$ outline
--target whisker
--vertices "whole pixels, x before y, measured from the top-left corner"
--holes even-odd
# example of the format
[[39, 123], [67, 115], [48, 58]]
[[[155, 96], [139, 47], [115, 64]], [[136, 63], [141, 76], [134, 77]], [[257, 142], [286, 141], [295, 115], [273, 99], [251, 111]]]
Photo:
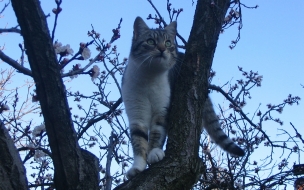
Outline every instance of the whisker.
[[138, 71], [145, 61], [149, 59], [151, 56], [150, 55], [142, 61], [137, 68], [136, 73]]
[[154, 57], [151, 55], [151, 59], [149, 63], [149, 69], [151, 65], [151, 63]]
[[142, 54], [144, 55], [141, 55], [135, 58], [134, 61], [135, 61], [143, 57], [146, 57], [146, 54]]

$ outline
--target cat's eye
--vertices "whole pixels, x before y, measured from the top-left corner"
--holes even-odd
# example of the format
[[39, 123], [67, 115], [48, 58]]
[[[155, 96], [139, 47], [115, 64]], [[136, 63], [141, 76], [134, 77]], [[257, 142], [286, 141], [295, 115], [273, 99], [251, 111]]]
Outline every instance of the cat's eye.
[[148, 39], [147, 42], [149, 45], [155, 45], [155, 41], [152, 39]]
[[165, 43], [166, 48], [167, 47], [171, 47], [171, 45], [172, 45], [170, 40], [167, 40]]

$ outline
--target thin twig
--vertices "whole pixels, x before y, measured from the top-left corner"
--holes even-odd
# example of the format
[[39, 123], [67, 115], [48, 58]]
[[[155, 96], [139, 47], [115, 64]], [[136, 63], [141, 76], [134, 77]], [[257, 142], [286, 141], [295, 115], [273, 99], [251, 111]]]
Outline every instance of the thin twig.
[[60, 6], [60, 5], [62, 2], [62, 0], [57, 0], [59, 1], [55, 1], [57, 5], [57, 10], [56, 8], [57, 12], [55, 14], [55, 19], [53, 28], [52, 33], [52, 42], [54, 42], [55, 32], [57, 24], [58, 18], [58, 16], [60, 12], [59, 10], [61, 9]]
[[211, 84], [209, 84], [208, 88], [216, 91], [221, 93], [226, 99], [230, 101], [231, 104], [237, 108], [239, 108], [238, 112], [249, 124], [260, 131], [265, 137], [272, 146], [274, 146], [272, 142], [269, 138], [267, 134], [249, 119], [245, 113], [243, 112], [241, 108], [240, 109], [239, 107], [232, 98], [219, 87]]
[[106, 112], [99, 117], [98, 118], [90, 119], [87, 123], [87, 124], [81, 131], [78, 135], [78, 137], [77, 135], [78, 141], [86, 131], [95, 123], [104, 119], [109, 115], [113, 113], [116, 109], [122, 102], [122, 98], [119, 98], [115, 103], [109, 110], [109, 111]]
[[106, 166], [105, 177], [106, 183], [105, 183], [106, 185], [105, 190], [111, 190], [112, 184], [112, 179], [113, 181], [111, 174], [111, 167], [112, 157], [113, 151], [115, 147], [114, 142], [116, 140], [115, 137], [116, 136], [112, 131], [110, 138], [109, 136], [109, 141], [107, 157]]
[[304, 145], [304, 141], [301, 135], [290, 121], [290, 125], [292, 126], [296, 133], [296, 137], [298, 137], [302, 142]]
[[7, 4], [6, 2], [5, 4], [1, 11], [0, 12], [0, 16], [10, 4], [10, 0]]

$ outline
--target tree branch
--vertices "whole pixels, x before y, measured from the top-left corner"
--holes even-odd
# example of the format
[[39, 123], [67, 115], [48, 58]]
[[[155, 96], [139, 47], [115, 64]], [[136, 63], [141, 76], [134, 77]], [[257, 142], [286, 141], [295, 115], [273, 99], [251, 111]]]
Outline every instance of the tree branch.
[[90, 119], [87, 123], [87, 124], [81, 131], [77, 136], [78, 139], [80, 139], [85, 132], [95, 123], [104, 119], [116, 110], [116, 109], [122, 102], [122, 98], [119, 98], [115, 103], [109, 110], [109, 111], [106, 112], [99, 117], [98, 118]]
[[10, 4], [10, 0], [7, 4], [6, 2], [5, 4], [1, 11], [0, 12], [0, 16]]
[[22, 66], [16, 61], [12, 59], [8, 56], [6, 54], [5, 55], [1, 49], [0, 51], [0, 59], [8, 64], [14, 68], [19, 72], [32, 77], [32, 71]]
[[13, 28], [5, 29], [7, 28], [3, 29], [0, 29], [0, 34], [3, 33], [16, 33], [21, 34], [21, 30], [16, 27], [11, 27]]

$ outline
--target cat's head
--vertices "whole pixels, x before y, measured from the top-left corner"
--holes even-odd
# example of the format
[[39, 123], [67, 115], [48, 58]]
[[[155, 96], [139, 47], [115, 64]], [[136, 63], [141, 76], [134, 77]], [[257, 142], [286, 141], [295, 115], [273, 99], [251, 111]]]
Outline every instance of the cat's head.
[[165, 71], [170, 69], [175, 64], [177, 56], [175, 38], [177, 31], [177, 24], [175, 21], [171, 23], [163, 29], [150, 29], [146, 24], [142, 18], [136, 17], [134, 24], [134, 29], [130, 57], [137, 66], [141, 69], [147, 69], [151, 72]]

